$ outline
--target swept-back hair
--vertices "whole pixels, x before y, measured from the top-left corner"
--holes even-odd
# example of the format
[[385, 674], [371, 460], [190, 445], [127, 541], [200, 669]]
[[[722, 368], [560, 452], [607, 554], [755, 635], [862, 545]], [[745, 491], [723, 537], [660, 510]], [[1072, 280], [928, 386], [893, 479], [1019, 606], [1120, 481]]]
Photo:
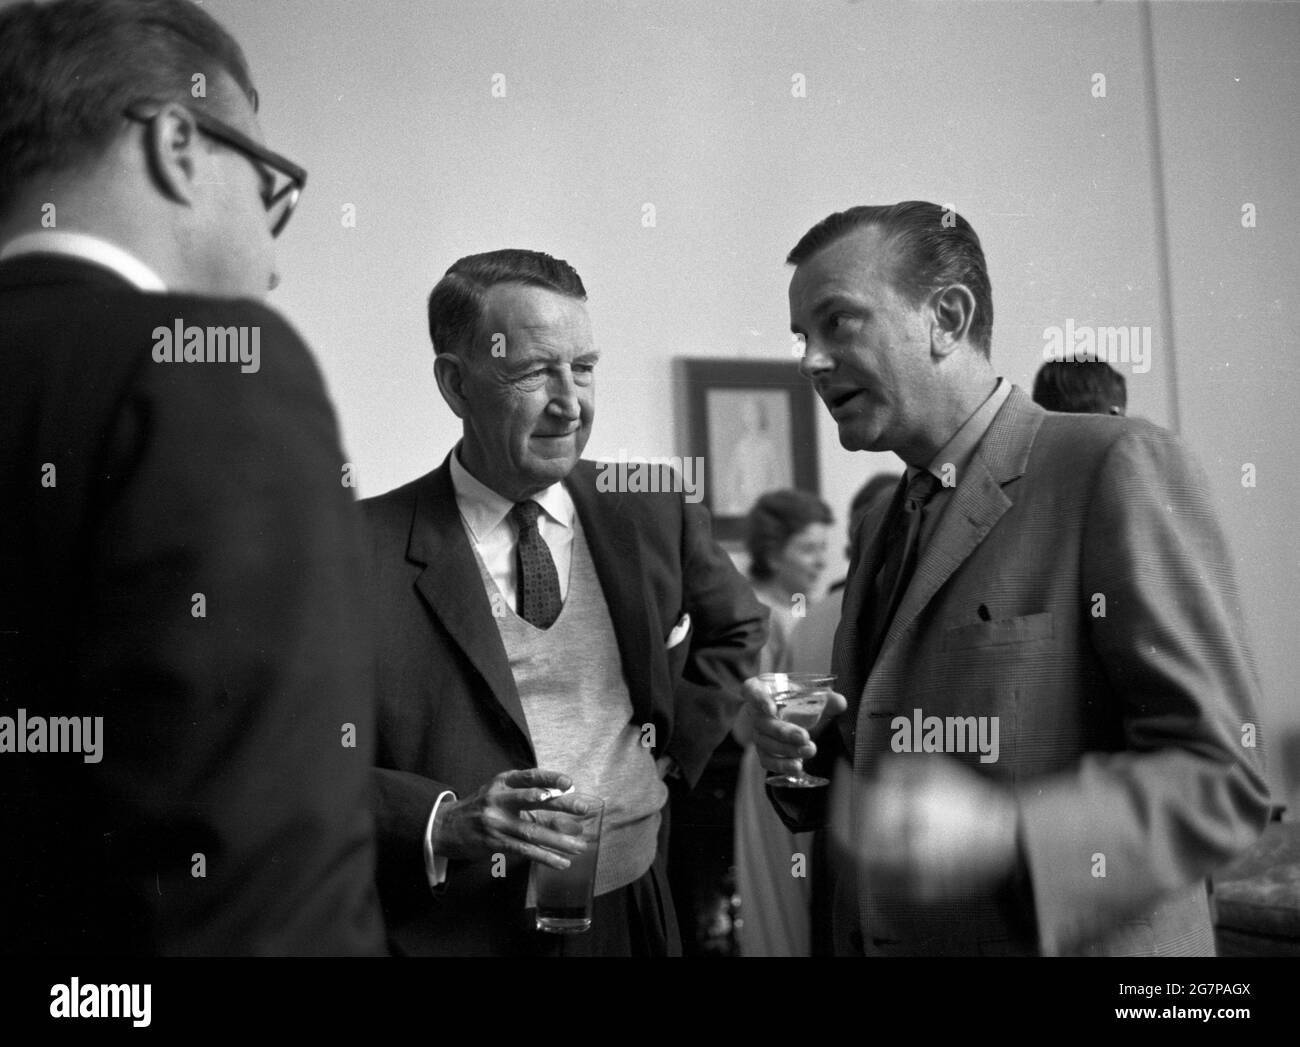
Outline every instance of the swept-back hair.
[[862, 205], [829, 215], [807, 231], [786, 258], [789, 264], [798, 266], [835, 241], [859, 228], [878, 226], [896, 257], [894, 280], [896, 287], [916, 306], [935, 290], [953, 284], [965, 285], [974, 296], [975, 310], [968, 336], [986, 357], [990, 356], [993, 319], [992, 292], [981, 242], [969, 222], [951, 209], [923, 201], [906, 201], [890, 205]]
[[463, 353], [475, 343], [484, 311], [484, 300], [488, 289], [500, 284], [513, 283], [539, 287], [585, 302], [587, 296], [582, 280], [574, 268], [565, 261], [541, 252], [522, 249], [503, 249], [464, 257], [455, 262], [433, 289], [428, 300], [429, 332], [435, 353]]

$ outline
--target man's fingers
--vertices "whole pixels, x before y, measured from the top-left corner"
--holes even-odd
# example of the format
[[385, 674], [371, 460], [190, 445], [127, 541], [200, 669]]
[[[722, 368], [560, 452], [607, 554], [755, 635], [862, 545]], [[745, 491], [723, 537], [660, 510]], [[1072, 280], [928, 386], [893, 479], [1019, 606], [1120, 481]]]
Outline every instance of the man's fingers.
[[790, 759], [770, 758], [764, 755], [761, 750], [757, 750], [760, 764], [763, 768], [771, 773], [792, 776], [798, 774], [802, 769], [802, 762], [797, 759]]
[[816, 747], [805, 730], [797, 725], [772, 718], [761, 718], [754, 723], [754, 743], [761, 754], [772, 759], [793, 759], [808, 758], [815, 755]]
[[498, 780], [511, 789], [523, 789], [534, 788], [567, 791], [574, 785], [569, 776], [560, 772], [537, 768], [512, 770], [498, 777]]
[[544, 847], [515, 840], [503, 844], [502, 849], [509, 851], [519, 856], [562, 871], [568, 868], [571, 864], [570, 860]]
[[572, 794], [553, 788], [530, 788], [525, 789], [502, 790], [493, 796], [493, 802], [502, 807], [518, 812], [535, 809], [556, 809], [569, 810], [573, 807], [563, 805], [577, 803], [584, 807], [574, 813], [585, 813], [585, 802], [575, 801]]
[[566, 855], [582, 854], [588, 848], [581, 836], [565, 833], [562, 827], [552, 828], [531, 818], [506, 818], [499, 815], [490, 820], [492, 845], [527, 857], [536, 859], [558, 869], [567, 868], [569, 863]]
[[763, 721], [756, 729], [753, 739], [760, 763], [765, 769], [774, 774], [795, 775], [801, 770], [801, 761], [816, 754], [816, 746], [810, 740], [806, 731], [796, 725], [773, 719]]
[[[534, 805], [537, 811], [554, 812], [583, 816], [594, 813], [591, 800], [574, 792], [557, 796], [551, 795], [546, 797], [540, 805]], [[580, 831], [574, 827], [573, 832]]]
[[756, 719], [764, 716], [775, 717], [776, 711], [776, 705], [770, 694], [766, 685], [759, 681], [757, 677], [749, 677], [742, 686], [742, 692], [756, 714]]
[[572, 835], [564, 832], [562, 828], [550, 828], [537, 822], [520, 822], [515, 835], [529, 844], [546, 848], [564, 855], [575, 855], [583, 853], [588, 847], [580, 835]]

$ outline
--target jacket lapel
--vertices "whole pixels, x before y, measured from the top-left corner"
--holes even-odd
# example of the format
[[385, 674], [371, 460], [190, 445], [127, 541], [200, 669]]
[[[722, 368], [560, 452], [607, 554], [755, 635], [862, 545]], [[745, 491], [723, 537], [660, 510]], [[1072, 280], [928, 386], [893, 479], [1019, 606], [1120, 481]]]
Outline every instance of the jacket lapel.
[[847, 700], [848, 710], [837, 719], [853, 752], [848, 733], [856, 719], [856, 713], [864, 685], [867, 667], [862, 664], [864, 648], [873, 633], [873, 622], [869, 620], [871, 583], [880, 568], [885, 552], [885, 537], [905, 492], [905, 482], [901, 479], [889, 508], [877, 523], [873, 533], [858, 536], [858, 547], [862, 549], [861, 554], [851, 565], [833, 647], [832, 671], [837, 677], [836, 688]]
[[653, 625], [658, 620], [655, 608], [651, 605], [652, 589], [644, 580], [639, 535], [632, 522], [621, 519], [619, 497], [611, 493], [600, 494], [596, 489], [593, 463], [580, 462], [565, 482], [573, 500], [613, 626], [636, 721], [644, 723], [653, 719], [653, 695], [670, 693], [666, 660], [652, 656], [664, 644], [664, 638], [656, 634]]
[[447, 458], [422, 484], [417, 494], [407, 552], [410, 561], [424, 566], [415, 584], [420, 594], [488, 685], [493, 699], [520, 730], [531, 752], [532, 741], [509, 662], [476, 562], [476, 558], [458, 511]]
[[965, 562], [1014, 502], [1003, 490], [1003, 486], [1023, 475], [1036, 432], [1044, 414], [1019, 387], [1014, 387], [981, 441], [959, 481], [933, 535], [922, 552], [915, 571], [882, 644], [878, 661], [908, 628], [955, 571]]

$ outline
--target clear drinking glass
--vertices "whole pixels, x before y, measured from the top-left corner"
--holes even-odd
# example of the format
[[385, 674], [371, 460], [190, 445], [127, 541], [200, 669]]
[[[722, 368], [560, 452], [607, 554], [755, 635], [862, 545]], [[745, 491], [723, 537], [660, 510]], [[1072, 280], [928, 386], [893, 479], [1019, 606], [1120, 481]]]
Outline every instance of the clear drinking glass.
[[[818, 723], [832, 691], [835, 679], [834, 675], [811, 673], [763, 673], [758, 678], [776, 703], [779, 718], [810, 730]], [[788, 788], [815, 788], [828, 786], [829, 779], [804, 773], [801, 760], [797, 774], [773, 774], [764, 779], [767, 785]]]
[[604, 807], [604, 801], [597, 797], [583, 794], [571, 794], [586, 804], [587, 813], [582, 815], [557, 811], [535, 812], [535, 817], [549, 828], [573, 836], [581, 835], [587, 845], [586, 851], [577, 855], [566, 855], [572, 864], [562, 871], [537, 862], [532, 864], [533, 883], [536, 899], [536, 928], [540, 931], [567, 934], [586, 932], [591, 928], [594, 885]]

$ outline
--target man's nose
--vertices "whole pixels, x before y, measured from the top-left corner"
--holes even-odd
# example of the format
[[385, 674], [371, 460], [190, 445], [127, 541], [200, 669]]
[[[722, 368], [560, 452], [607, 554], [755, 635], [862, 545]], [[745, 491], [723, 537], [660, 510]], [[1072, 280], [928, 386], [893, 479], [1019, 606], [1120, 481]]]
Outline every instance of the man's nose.
[[576, 419], [580, 414], [580, 407], [577, 387], [569, 370], [563, 369], [553, 380], [549, 405], [550, 412], [560, 417], [568, 419]]
[[804, 352], [799, 362], [800, 373], [807, 379], [811, 379], [832, 369], [835, 361], [817, 339], [806, 339], [804, 347]]
[[268, 280], [268, 291], [274, 291], [278, 286], [281, 280], [278, 270], [273, 269]]

